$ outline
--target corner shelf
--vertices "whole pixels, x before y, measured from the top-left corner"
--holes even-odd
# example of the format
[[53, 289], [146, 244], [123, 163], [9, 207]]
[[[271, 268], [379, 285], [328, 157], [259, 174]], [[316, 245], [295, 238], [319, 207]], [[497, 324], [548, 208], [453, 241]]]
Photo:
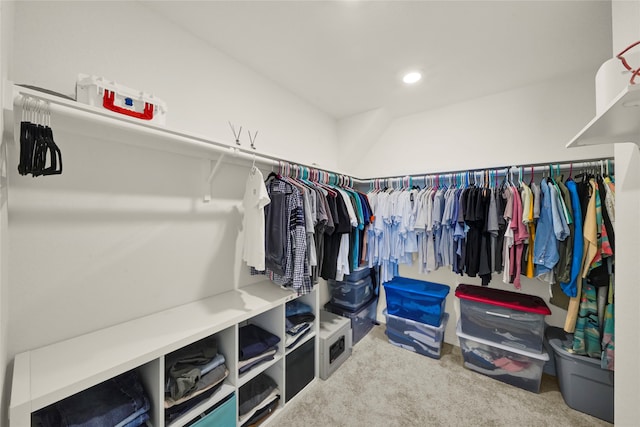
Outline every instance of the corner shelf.
[[605, 110], [592, 119], [565, 147], [569, 148], [583, 146], [609, 144], [624, 142], [632, 142], [640, 145], [640, 85], [629, 85], [618, 94], [610, 103]]

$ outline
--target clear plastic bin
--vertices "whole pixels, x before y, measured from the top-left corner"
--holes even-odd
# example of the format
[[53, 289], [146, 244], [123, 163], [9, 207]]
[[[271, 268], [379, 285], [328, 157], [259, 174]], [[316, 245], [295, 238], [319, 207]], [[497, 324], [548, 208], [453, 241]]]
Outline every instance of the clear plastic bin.
[[449, 316], [448, 313], [445, 313], [442, 324], [436, 327], [411, 320], [391, 315], [390, 316], [385, 309], [384, 313], [386, 320], [386, 333], [390, 343], [400, 347], [432, 358], [439, 359], [441, 354], [441, 350], [444, 333]]
[[549, 355], [545, 352], [541, 353], [534, 353], [510, 347], [468, 335], [461, 331], [460, 321], [457, 326], [457, 332], [464, 361], [464, 366], [472, 370], [508, 384], [536, 393], [539, 391], [544, 365], [549, 359]]
[[477, 286], [460, 284], [456, 289], [455, 294], [460, 300], [460, 320], [462, 333], [515, 348], [532, 352], [541, 353], [543, 349], [545, 323], [544, 318], [552, 312], [541, 298], [525, 294]]
[[449, 286], [425, 281], [401, 277], [395, 277], [393, 280], [384, 284], [386, 299], [387, 312], [392, 315], [409, 319], [434, 326], [438, 326], [442, 323], [446, 298], [450, 290]]
[[372, 298], [373, 292], [371, 279], [370, 277], [366, 277], [355, 282], [345, 281], [339, 281], [329, 280], [328, 282], [331, 295], [331, 303], [335, 305], [352, 311], [356, 311], [368, 302]]

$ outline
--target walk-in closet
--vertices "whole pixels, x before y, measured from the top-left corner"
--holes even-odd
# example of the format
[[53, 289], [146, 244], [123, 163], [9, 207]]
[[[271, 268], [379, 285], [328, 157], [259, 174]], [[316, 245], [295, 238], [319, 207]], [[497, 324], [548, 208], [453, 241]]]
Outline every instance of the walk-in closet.
[[639, 295], [636, 279], [640, 174], [639, 130], [640, 0], [490, 2], [486, 1], [4, 1], [0, 1], [0, 134], [0, 427], [119, 426], [179, 427], [230, 426], [635, 425], [640, 416]]

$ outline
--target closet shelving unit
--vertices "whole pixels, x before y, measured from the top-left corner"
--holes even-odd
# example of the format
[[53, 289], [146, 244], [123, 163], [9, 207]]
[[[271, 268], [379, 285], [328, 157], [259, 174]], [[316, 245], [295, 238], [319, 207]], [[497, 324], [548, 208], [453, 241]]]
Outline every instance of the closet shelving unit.
[[[137, 369], [151, 404], [149, 426], [165, 427], [164, 407], [165, 355], [209, 336], [216, 336], [220, 352], [225, 356], [229, 375], [220, 388], [212, 396], [172, 423], [172, 427], [181, 427], [238, 390], [261, 372], [267, 372], [278, 384], [281, 397], [278, 410], [285, 405], [286, 358], [304, 343], [315, 340], [314, 381], [318, 378], [318, 322], [314, 323], [314, 329], [293, 349], [284, 350], [286, 302], [299, 298], [311, 306], [318, 318], [319, 298], [317, 287], [310, 293], [301, 297], [266, 280], [229, 291], [42, 347], [15, 355], [9, 415], [11, 427], [30, 427], [32, 414], [63, 399], [130, 370]], [[52, 95], [14, 85], [12, 102], [3, 108], [13, 115], [14, 136], [18, 135], [24, 97], [30, 97], [45, 103], [44, 109], [55, 116], [52, 126], [68, 129], [79, 135], [103, 135], [110, 142], [118, 142], [205, 159], [226, 158], [225, 162], [250, 162], [257, 158], [262, 164], [279, 165], [276, 157], [240, 149], [186, 133], [160, 127]], [[238, 328], [245, 323], [255, 323], [280, 337], [279, 351], [274, 359], [260, 365], [243, 375], [238, 375]], [[210, 179], [215, 171], [213, 161]]]
[[581, 146], [630, 142], [640, 144], [640, 85], [629, 85], [622, 90], [608, 105], [604, 111], [597, 115], [566, 145], [568, 148]]
[[[198, 415], [247, 383], [259, 373], [265, 371], [277, 382], [282, 396], [284, 396], [285, 375], [284, 362], [286, 356], [283, 349], [275, 359], [254, 369], [241, 376], [237, 375], [238, 345], [238, 326], [246, 322], [254, 323], [276, 334], [284, 341], [284, 307], [287, 302], [297, 298], [296, 294], [268, 282], [261, 282], [103, 329], [16, 355], [15, 359], [10, 409], [11, 426], [31, 426], [31, 413], [131, 369], [138, 369], [151, 402], [151, 426], [164, 426], [164, 355], [209, 336], [216, 336], [220, 350], [225, 356], [229, 375], [220, 389], [209, 399], [175, 422], [171, 426], [182, 426]], [[317, 311], [316, 289], [311, 294], [301, 297]], [[303, 343], [316, 338], [315, 331], [304, 338]]]

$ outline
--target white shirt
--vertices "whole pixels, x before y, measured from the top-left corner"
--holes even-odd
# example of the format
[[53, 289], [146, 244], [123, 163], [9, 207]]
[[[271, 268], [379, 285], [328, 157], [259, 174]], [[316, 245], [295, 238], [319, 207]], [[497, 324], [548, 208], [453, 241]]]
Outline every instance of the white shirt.
[[244, 211], [243, 224], [244, 237], [242, 258], [248, 265], [255, 268], [260, 271], [265, 270], [265, 224], [264, 207], [271, 202], [264, 182], [262, 173], [256, 168], [252, 168], [246, 182], [243, 204]]

